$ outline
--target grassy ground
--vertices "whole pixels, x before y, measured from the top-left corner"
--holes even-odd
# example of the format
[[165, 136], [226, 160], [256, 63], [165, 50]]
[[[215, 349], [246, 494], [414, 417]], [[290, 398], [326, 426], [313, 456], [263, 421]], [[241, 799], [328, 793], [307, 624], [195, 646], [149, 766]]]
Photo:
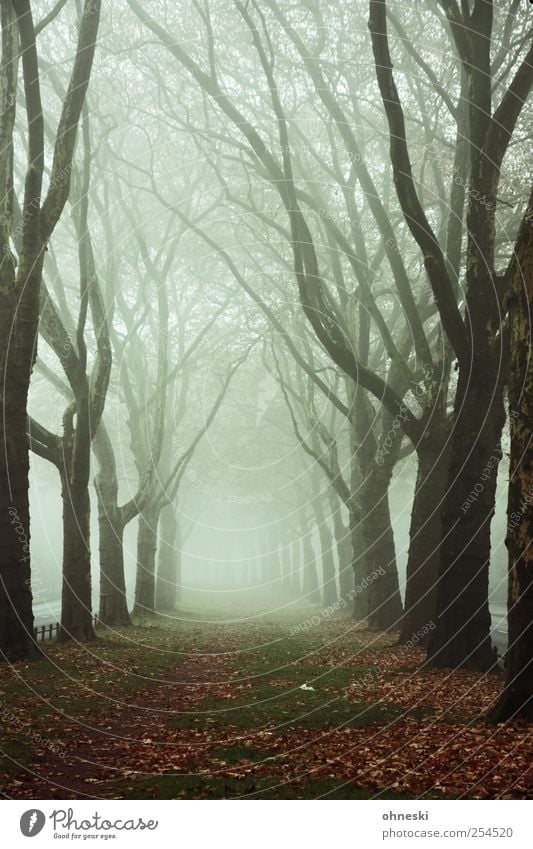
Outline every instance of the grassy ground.
[[523, 797], [531, 794], [531, 728], [518, 723], [492, 728], [482, 718], [501, 687], [501, 677], [449, 671], [427, 672], [421, 669], [423, 654], [420, 649], [394, 646], [395, 635], [367, 633], [348, 618], [325, 618], [315, 610], [293, 609], [289, 613], [238, 619], [237, 610], [221, 610], [207, 622], [207, 611], [189, 607], [175, 619], [160, 618], [111, 633], [99, 628], [97, 641], [87, 646], [47, 646], [47, 660], [0, 669], [0, 730], [3, 761], [1, 792], [12, 798], [360, 798]]

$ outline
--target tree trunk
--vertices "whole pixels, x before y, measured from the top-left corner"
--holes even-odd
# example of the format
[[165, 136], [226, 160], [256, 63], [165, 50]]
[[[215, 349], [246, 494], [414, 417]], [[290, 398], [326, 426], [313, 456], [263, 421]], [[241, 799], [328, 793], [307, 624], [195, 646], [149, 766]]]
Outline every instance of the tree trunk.
[[63, 533], [63, 575], [61, 625], [58, 637], [59, 642], [75, 641], [83, 642], [95, 639], [95, 635], [92, 622], [91, 570], [90, 537], [90, 502], [88, 486], [77, 486], [70, 484], [66, 476], [62, 473]]
[[318, 580], [316, 566], [316, 556], [312, 539], [312, 532], [310, 528], [302, 533], [303, 551], [303, 571], [302, 592], [306, 602], [312, 604], [320, 604], [320, 596], [318, 586]]
[[[366, 558], [366, 543], [363, 535], [362, 516], [359, 501], [359, 490], [361, 483], [361, 473], [359, 453], [360, 448], [359, 433], [364, 433], [364, 424], [357, 413], [358, 407], [362, 394], [355, 392], [352, 396], [349, 391], [349, 398], [355, 411], [350, 432], [350, 450], [351, 454], [350, 471], [350, 488], [351, 498], [348, 506], [349, 514], [349, 524], [350, 544], [352, 555], [353, 586], [352, 595], [352, 617], [357, 620], [366, 620], [368, 612], [368, 590], [363, 585], [363, 579], [368, 572]], [[347, 388], [351, 387], [351, 382], [347, 382]]]
[[114, 627], [132, 625], [128, 611], [125, 582], [123, 542], [124, 527], [120, 513], [115, 504], [104, 500], [102, 489], [100, 487], [98, 501], [99, 539], [100, 567], [100, 602], [99, 619], [103, 624]]
[[[30, 539], [28, 482], [29, 460], [26, 433], [26, 396], [12, 367], [7, 362], [5, 347], [0, 354], [0, 375], [2, 383], [0, 426], [1, 430], [0, 473], [0, 656], [9, 661], [30, 657], [38, 652], [33, 636], [33, 618], [29, 543]], [[7, 346], [8, 335], [1, 338]]]
[[153, 615], [155, 611], [155, 559], [157, 547], [157, 531], [160, 509], [148, 503], [139, 515], [139, 521], [137, 541], [137, 565], [134, 609], [131, 615], [142, 618]]
[[[501, 164], [514, 127], [514, 122], [502, 131], [497, 110], [491, 114], [491, 53], [490, 46], [494, 4], [476, 4], [476, 25], [472, 26], [462, 46], [463, 62], [468, 79], [469, 137], [470, 164], [466, 227], [467, 240], [465, 268], [464, 303], [466, 336], [456, 335], [459, 375], [454, 407], [454, 422], [450, 448], [450, 469], [442, 519], [443, 535], [437, 592], [437, 626], [431, 637], [428, 654], [428, 664], [437, 667], [463, 667], [485, 672], [495, 665], [498, 655], [491, 645], [488, 594], [491, 519], [494, 513], [497, 472], [501, 453], [501, 434], [505, 419], [503, 389], [507, 376], [508, 339], [504, 319], [505, 309], [501, 297], [506, 281], [499, 279], [495, 267], [497, 198]], [[530, 81], [528, 74], [526, 89], [509, 89], [503, 99], [512, 94], [516, 106], [527, 98]]]
[[158, 563], [156, 587], [156, 610], [161, 611], [171, 611], [175, 609], [181, 595], [181, 554], [178, 523], [175, 505], [169, 504], [162, 509], [160, 524], [160, 543], [158, 555]]
[[[444, 427], [433, 426], [427, 429], [417, 449], [418, 457], [418, 470], [410, 526], [410, 539], [406, 575], [405, 603], [400, 632], [399, 643], [405, 643], [412, 640], [413, 636], [423, 631], [424, 637], [431, 632], [426, 629], [436, 623], [436, 591], [439, 569], [440, 548], [442, 540], [442, 527], [441, 516], [447, 481], [449, 457], [447, 447], [448, 434]], [[428, 643], [426, 638], [421, 644]]]
[[352, 554], [352, 604], [352, 618], [359, 620], [366, 620], [369, 612], [368, 585], [366, 577], [368, 573], [368, 564], [366, 556], [366, 543], [363, 533], [363, 523], [358, 509], [351, 509], [349, 512], [350, 546]]
[[340, 598], [347, 603], [352, 599], [351, 593], [354, 587], [352, 559], [352, 550], [349, 532], [349, 528], [344, 525], [341, 514], [340, 503], [335, 494], [330, 486], [329, 493], [331, 512], [333, 521], [335, 541], [337, 553], [339, 589]]
[[511, 355], [509, 389], [511, 444], [507, 540], [509, 559], [508, 605], [508, 650], [506, 656], [506, 682], [504, 690], [491, 718], [498, 723], [517, 716], [533, 722], [533, 545], [533, 453], [531, 441], [531, 424], [533, 420], [533, 365], [531, 357], [531, 316], [533, 309], [533, 228], [532, 224], [533, 196], [518, 237], [516, 254], [517, 260], [512, 279], [509, 307], [511, 339], [510, 345]]
[[436, 597], [437, 613], [436, 628], [431, 635], [428, 653], [428, 664], [435, 667], [468, 668], [486, 672], [495, 665], [497, 657], [490, 640], [491, 622], [488, 603], [488, 579], [490, 552], [490, 524], [494, 513], [498, 465], [501, 457], [501, 434], [505, 418], [501, 366], [499, 372], [488, 354], [460, 374], [455, 405], [454, 427], [450, 443], [449, 473], [442, 517], [442, 540]]
[[299, 538], [292, 540], [291, 547], [291, 595], [296, 599], [301, 596], [301, 587], [302, 583], [301, 579], [302, 553], [301, 539]]
[[[395, 459], [401, 440], [396, 439], [391, 452], [385, 456], [381, 464], [377, 460], [377, 443], [373, 430], [376, 426], [373, 410], [364, 392], [359, 389], [356, 393], [354, 431], [359, 448], [356, 455], [360, 474], [360, 483], [355, 498], [359, 508], [360, 528], [364, 542], [364, 555], [358, 557], [358, 567], [355, 577], [355, 591], [354, 604], [361, 598], [361, 607], [366, 607], [366, 616], [369, 629], [380, 630], [398, 628], [403, 611], [397, 570], [394, 538], [390, 518], [388, 491]], [[354, 552], [356, 543], [355, 534], [358, 526], [354, 524]]]
[[396, 561], [394, 538], [390, 518], [388, 491], [390, 476], [385, 467], [379, 467], [373, 464], [369, 474], [362, 483], [361, 500], [363, 511], [363, 533], [366, 545], [366, 563], [368, 572], [363, 581], [368, 581], [368, 627], [377, 630], [386, 630], [399, 627], [403, 611], [400, 593]]
[[269, 536], [270, 562], [270, 578], [269, 576], [270, 589], [274, 591], [281, 587], [282, 579], [282, 569], [281, 556], [279, 546], [279, 539], [277, 534]]
[[0, 540], [0, 657], [10, 661], [37, 656], [40, 652], [34, 639], [33, 624], [30, 555], [29, 479], [29, 448], [27, 435], [27, 403], [29, 383], [35, 355], [38, 318], [38, 294], [41, 259], [29, 266], [27, 277], [23, 277], [20, 292], [15, 288], [14, 267], [10, 253], [3, 244], [0, 259]]
[[[48, 216], [43, 216], [42, 193], [43, 159], [41, 155], [43, 115], [39, 97], [39, 83], [31, 11], [11, 3], [2, 3], [2, 67], [0, 141], [0, 321], [0, 654], [9, 659], [35, 656], [38, 650], [33, 634], [33, 624], [29, 550], [29, 447], [27, 435], [27, 402], [30, 379], [36, 356], [39, 318], [39, 300], [43, 263], [46, 246], [67, 200], [69, 180], [62, 177], [70, 171], [77, 127], [90, 75], [99, 22], [100, 4], [94, 4], [93, 14], [82, 15], [78, 45], [72, 79], [75, 84], [64, 103], [61, 143], [55, 146], [54, 166], [47, 196]], [[13, 227], [13, 163], [18, 157], [13, 144], [15, 120], [19, 35], [22, 46], [22, 72], [26, 93], [26, 109], [29, 131], [28, 141], [30, 160], [24, 179], [24, 199], [20, 206], [21, 226]], [[18, 267], [10, 248], [13, 242], [18, 243]]]
[[118, 503], [118, 484], [113, 447], [102, 422], [93, 441], [93, 448], [99, 462], [99, 471], [94, 481], [98, 502], [100, 571], [100, 597], [99, 620], [104, 624], [110, 626], [127, 626], [131, 624], [127, 605], [123, 547], [124, 521]]
[[323, 586], [322, 589], [323, 606], [329, 606], [335, 603], [338, 599], [334, 560], [332, 535], [327, 523], [321, 507], [316, 502], [314, 507], [320, 542]]
[[281, 567], [282, 575], [282, 581], [283, 593], [286, 595], [290, 595], [291, 589], [291, 575], [290, 552], [290, 544], [286, 539], [280, 550]]
[[261, 571], [261, 582], [263, 586], [263, 592], [268, 593], [274, 592], [280, 584], [281, 580], [281, 562], [278, 547], [279, 543], [277, 534], [271, 530], [267, 530], [264, 535], [264, 552], [261, 559], [262, 568]]

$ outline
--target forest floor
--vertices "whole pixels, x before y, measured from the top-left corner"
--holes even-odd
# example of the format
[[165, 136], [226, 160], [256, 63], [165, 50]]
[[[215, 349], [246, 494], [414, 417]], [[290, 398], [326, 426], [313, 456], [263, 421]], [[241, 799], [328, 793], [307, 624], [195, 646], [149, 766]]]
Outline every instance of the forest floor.
[[346, 617], [328, 619], [311, 610], [292, 608], [290, 614], [266, 615], [230, 622], [226, 610], [220, 620], [205, 622], [197, 610], [182, 611], [179, 620], [158, 618], [134, 627], [111, 632], [100, 627], [97, 641], [85, 646], [47, 644], [47, 659], [0, 668], [0, 744], [4, 755], [0, 791], [6, 798], [147, 798], [415, 799], [422, 798], [531, 798], [533, 790], [533, 727], [516, 721], [493, 727], [482, 718], [502, 688], [502, 673], [483, 675], [461, 671], [424, 671], [422, 649], [394, 646], [397, 635], [370, 633]]

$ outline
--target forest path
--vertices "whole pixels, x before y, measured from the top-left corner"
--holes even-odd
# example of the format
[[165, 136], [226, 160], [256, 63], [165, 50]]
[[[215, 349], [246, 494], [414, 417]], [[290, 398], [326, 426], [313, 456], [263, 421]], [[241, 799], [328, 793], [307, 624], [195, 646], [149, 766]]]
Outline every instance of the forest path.
[[[63, 739], [59, 752], [52, 751], [49, 742], [39, 752], [38, 763], [29, 765], [23, 772], [15, 772], [4, 792], [8, 796], [11, 787], [16, 798], [98, 798], [100, 786], [111, 784], [137, 774], [146, 775], [150, 763], [156, 764], [156, 774], [201, 768], [206, 756], [205, 745], [192, 741], [182, 742], [179, 727], [172, 727], [172, 723], [194, 711], [207, 696], [218, 698], [229, 697], [233, 653], [242, 642], [243, 634], [235, 630], [225, 630], [211, 637], [183, 659], [147, 681], [145, 676], [138, 676], [138, 667], [132, 664], [128, 672], [140, 678], [144, 685], [130, 693], [114, 693], [111, 680], [103, 707], [75, 718], [68, 709], [62, 719]], [[57, 721], [58, 715], [55, 711], [49, 718]]]
[[[423, 671], [421, 648], [395, 646], [395, 635], [366, 632], [346, 617], [328, 619], [300, 610], [290, 617], [262, 617], [230, 622], [185, 621], [124, 629], [89, 646], [50, 646], [50, 663], [15, 665], [10, 701], [20, 721], [10, 742], [10, 770], [0, 786], [5, 796], [16, 798], [374, 798], [411, 798], [452, 796], [482, 798], [530, 796], [533, 790], [533, 743], [531, 727], [516, 722], [493, 728], [480, 717], [497, 696], [502, 684], [502, 674], [482, 675], [461, 671]], [[22, 734], [34, 745], [23, 763], [20, 758]], [[27, 688], [40, 698], [39, 710], [31, 710]], [[5, 671], [0, 673], [0, 694], [8, 689]]]

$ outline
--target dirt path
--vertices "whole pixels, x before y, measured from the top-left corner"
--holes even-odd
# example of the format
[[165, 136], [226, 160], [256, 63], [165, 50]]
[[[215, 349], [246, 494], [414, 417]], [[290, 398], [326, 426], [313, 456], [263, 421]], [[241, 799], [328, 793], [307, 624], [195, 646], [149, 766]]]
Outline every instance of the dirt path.
[[[495, 727], [484, 722], [483, 715], [501, 688], [500, 678], [461, 671], [423, 671], [423, 654], [394, 648], [387, 637], [349, 632], [346, 622], [329, 623], [298, 642], [287, 636], [287, 625], [246, 628], [235, 624], [207, 630], [187, 654], [181, 634], [160, 633], [166, 650], [181, 646], [181, 659], [152, 679], [138, 679], [138, 689], [119, 700], [120, 685], [106, 684], [111, 655], [102, 650], [100, 662], [79, 673], [80, 692], [55, 693], [44, 718], [40, 705], [40, 728], [48, 726], [51, 739], [61, 740], [62, 754], [54, 754], [41, 745], [29, 767], [10, 774], [1, 786], [5, 796], [18, 799], [179, 798], [320, 798], [336, 792], [336, 798], [412, 798], [452, 796], [460, 798], [530, 798], [533, 791], [533, 736], [531, 726], [517, 722]], [[96, 695], [92, 712], [84, 681], [96, 679], [106, 698]], [[122, 658], [121, 670], [136, 675], [136, 668], [127, 665], [140, 658], [134, 649]], [[62, 717], [58, 705], [66, 703], [73, 718]]]
[[207, 644], [124, 701], [115, 700], [109, 692], [109, 707], [88, 720], [66, 720], [64, 726], [65, 745], [60, 753], [46, 752], [46, 756], [27, 769], [11, 775], [3, 788], [4, 796], [16, 798], [103, 798], [113, 794], [108, 785], [150, 774], [152, 767], [154, 776], [165, 774], [195, 775], [205, 771], [209, 760], [209, 749], [216, 748], [217, 742], [207, 740], [197, 732], [185, 732], [177, 726], [178, 717], [201, 710], [201, 704], [207, 697], [232, 698], [234, 687], [231, 683], [234, 661], [232, 650], [240, 644], [238, 633], [229, 632]]

